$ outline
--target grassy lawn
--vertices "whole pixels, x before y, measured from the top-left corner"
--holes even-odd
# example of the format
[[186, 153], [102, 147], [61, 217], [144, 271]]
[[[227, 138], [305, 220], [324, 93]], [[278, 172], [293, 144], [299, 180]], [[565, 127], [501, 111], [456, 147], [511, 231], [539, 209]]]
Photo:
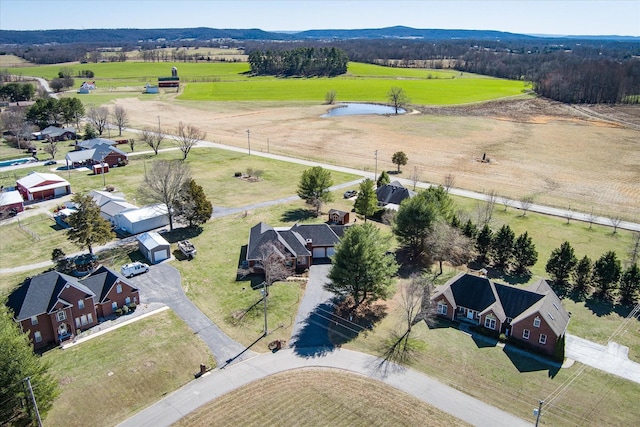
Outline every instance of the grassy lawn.
[[200, 362], [212, 368], [214, 360], [204, 344], [172, 311], [165, 311], [134, 323], [66, 350], [54, 349], [44, 354], [43, 359], [51, 364], [52, 374], [60, 380], [61, 392], [45, 421], [46, 426], [86, 426], [89, 419], [94, 426], [112, 426], [192, 380], [194, 373], [198, 372]]
[[[410, 366], [470, 395], [533, 422], [532, 409], [537, 406], [538, 399], [545, 399], [549, 405], [543, 410], [542, 425], [635, 425], [640, 418], [637, 411], [636, 398], [640, 392], [640, 385], [576, 364], [572, 368], [558, 370], [552, 366], [482, 341], [476, 341], [466, 334], [442, 322], [438, 328], [429, 329], [422, 322], [414, 330], [413, 345], [417, 350], [411, 353]], [[369, 353], [381, 355], [391, 339], [391, 332], [398, 327], [400, 320], [398, 312], [393, 310], [372, 332], [359, 337], [345, 347]], [[559, 398], [550, 401], [551, 394], [560, 387], [567, 384], [571, 379], [575, 379]]]
[[195, 426], [237, 426], [240, 419], [243, 426], [287, 425], [304, 426], [391, 426], [426, 425], [434, 427], [468, 425], [462, 421], [394, 388], [362, 376], [331, 370], [296, 370], [271, 376], [233, 391], [198, 409], [175, 424], [180, 427]]

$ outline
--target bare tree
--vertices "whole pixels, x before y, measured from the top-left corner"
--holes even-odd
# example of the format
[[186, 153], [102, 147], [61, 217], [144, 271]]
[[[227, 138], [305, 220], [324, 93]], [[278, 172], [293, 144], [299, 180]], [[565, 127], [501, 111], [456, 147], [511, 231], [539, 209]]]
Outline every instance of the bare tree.
[[131, 149], [132, 152], [134, 152], [135, 143], [135, 139], [133, 138], [129, 138], [128, 140], [128, 144]]
[[420, 181], [421, 174], [421, 170], [416, 166], [414, 166], [413, 169], [412, 173], [410, 174], [410, 178], [413, 184], [413, 189], [415, 192], [417, 183]]
[[519, 201], [520, 206], [523, 211], [523, 216], [526, 216], [527, 211], [528, 211], [533, 203], [533, 197], [531, 196], [523, 196]]
[[632, 236], [632, 241], [629, 252], [630, 261], [630, 265], [634, 265], [638, 260], [640, 256], [640, 232], [634, 232]]
[[0, 115], [0, 119], [3, 129], [11, 132], [17, 137], [20, 130], [26, 122], [25, 112], [24, 109], [12, 109], [3, 111]]
[[447, 193], [449, 193], [450, 189], [455, 185], [455, 177], [453, 174], [449, 173], [445, 175], [444, 180], [444, 187]]
[[589, 229], [591, 229], [594, 222], [596, 221], [597, 217], [594, 213], [593, 208], [589, 214], [587, 214], [587, 220], [589, 224]]
[[571, 208], [570, 205], [566, 211], [565, 209], [564, 215], [567, 220], [567, 224], [569, 224], [571, 219], [574, 217], [574, 213]]
[[109, 114], [109, 110], [105, 107], [93, 107], [89, 109], [87, 115], [87, 119], [99, 133], [99, 135], [102, 135], [108, 123]]
[[45, 152], [51, 155], [52, 159], [54, 159], [56, 154], [58, 150], [58, 141], [50, 141], [44, 149]]
[[178, 125], [176, 131], [176, 135], [172, 138], [177, 142], [180, 149], [183, 154], [183, 160], [186, 159], [191, 149], [196, 145], [198, 141], [203, 140], [206, 136], [206, 132], [202, 131], [198, 128], [190, 124], [186, 126], [181, 120]]
[[447, 261], [456, 266], [462, 265], [470, 261], [476, 257], [475, 246], [475, 241], [463, 235], [459, 229], [450, 225], [445, 222], [440, 221], [433, 226], [427, 240], [427, 246], [429, 249], [429, 254], [431, 258], [439, 263], [439, 272], [437, 276], [443, 274], [443, 262]]
[[153, 162], [152, 166], [146, 169], [143, 182], [138, 191], [139, 198], [144, 201], [148, 202], [165, 204], [167, 211], [167, 215], [169, 220], [170, 230], [173, 230], [173, 212], [171, 208], [176, 200], [178, 200], [184, 184], [190, 177], [190, 170], [187, 164], [181, 161], [176, 161], [159, 160]]
[[512, 205], [513, 205], [513, 200], [506, 196], [500, 196], [499, 199], [500, 199], [500, 203], [504, 205], [504, 211], [506, 212], [508, 207]]
[[126, 127], [129, 123], [129, 119], [128, 114], [124, 107], [120, 105], [116, 105], [113, 112], [113, 118], [117, 127], [118, 127], [120, 137], [122, 134], [122, 129]]
[[392, 106], [395, 110], [395, 114], [398, 114], [399, 109], [403, 108], [410, 103], [410, 100], [404, 89], [395, 86], [391, 87], [387, 94], [388, 100]]
[[485, 197], [485, 202], [482, 204], [478, 204], [477, 213], [477, 222], [480, 228], [490, 224], [492, 220], [496, 202], [497, 198], [497, 194], [495, 190], [490, 190]]
[[142, 141], [151, 147], [156, 155], [157, 155], [160, 146], [164, 139], [164, 135], [160, 131], [150, 127], [145, 127], [142, 132]]
[[293, 274], [294, 270], [294, 265], [295, 259], [288, 252], [282, 243], [278, 242], [267, 242], [259, 247], [260, 255], [260, 260], [264, 273], [265, 280], [267, 288], [274, 283], [285, 279]]
[[614, 216], [609, 219], [612, 226], [614, 227], [613, 232], [612, 234], [616, 234], [617, 230], [617, 229], [622, 221], [622, 219], [621, 217], [616, 215], [617, 216]]

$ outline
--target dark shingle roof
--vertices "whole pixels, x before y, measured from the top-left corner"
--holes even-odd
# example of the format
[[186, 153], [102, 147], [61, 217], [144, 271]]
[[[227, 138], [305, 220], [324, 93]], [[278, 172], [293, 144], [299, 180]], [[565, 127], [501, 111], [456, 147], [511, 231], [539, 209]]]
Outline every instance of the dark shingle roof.
[[544, 295], [511, 286], [495, 283], [495, 287], [504, 310], [506, 317], [515, 318], [527, 309], [544, 297]]
[[[126, 279], [116, 272], [104, 266], [102, 266], [86, 278], [82, 280], [82, 283], [88, 287], [97, 297], [100, 303], [104, 302], [106, 296], [109, 291], [118, 280], [131, 285]], [[132, 286], [132, 288], [136, 288]]]
[[291, 231], [299, 233], [305, 241], [311, 239], [313, 246], [333, 246], [339, 242], [339, 238], [327, 224], [306, 224], [300, 225], [296, 224], [291, 229]]
[[381, 186], [376, 189], [376, 193], [377, 199], [380, 204], [395, 204], [399, 205], [404, 199], [408, 198], [413, 197], [416, 193], [407, 189], [398, 181], [395, 181], [389, 184]]
[[482, 311], [490, 305], [497, 301], [491, 288], [489, 280], [486, 278], [465, 274], [450, 285], [457, 305], [478, 311]]

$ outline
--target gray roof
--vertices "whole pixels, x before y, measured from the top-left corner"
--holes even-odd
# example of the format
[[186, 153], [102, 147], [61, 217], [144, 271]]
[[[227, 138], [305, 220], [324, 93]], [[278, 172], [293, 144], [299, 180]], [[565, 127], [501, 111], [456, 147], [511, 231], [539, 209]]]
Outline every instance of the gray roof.
[[395, 181], [389, 184], [381, 186], [376, 189], [376, 193], [377, 199], [380, 204], [393, 204], [400, 205], [403, 199], [414, 197], [416, 193], [406, 188], [398, 181]]
[[94, 152], [91, 158], [95, 161], [101, 161], [105, 157], [114, 152], [126, 158], [127, 158], [127, 154], [123, 151], [117, 148], [110, 145], [102, 144], [98, 144], [93, 147], [95, 151]]
[[11, 294], [8, 299], [7, 304], [14, 312], [15, 318], [20, 321], [31, 317], [50, 312], [57, 302], [61, 302], [67, 306], [66, 302], [59, 300], [59, 296], [63, 289], [68, 284], [86, 293], [87, 296], [95, 296], [94, 292], [75, 278], [55, 271], [51, 271], [25, 280], [22, 285]]
[[116, 272], [104, 266], [102, 266], [82, 281], [98, 298], [98, 302], [101, 303], [105, 302], [106, 297], [109, 291], [114, 285], [118, 281], [126, 283], [136, 290], [125, 278]]
[[108, 139], [102, 138], [96, 138], [88, 140], [80, 141], [76, 145], [82, 149], [91, 149], [96, 147], [96, 146], [101, 144], [106, 145], [116, 145], [116, 142]]
[[333, 246], [339, 242], [339, 238], [329, 225], [322, 223], [324, 224], [305, 224], [301, 225], [297, 224], [291, 227], [291, 231], [296, 232], [303, 238], [305, 242], [310, 239], [313, 246]]
[[333, 228], [325, 224], [296, 224], [288, 229], [275, 229], [264, 222], [260, 222], [251, 228], [247, 248], [246, 260], [256, 260], [262, 258], [261, 247], [266, 243], [280, 243], [289, 253], [292, 257], [303, 256], [309, 256], [312, 254], [306, 246], [306, 241], [311, 240], [312, 246], [316, 247], [325, 246], [333, 246], [339, 242], [340, 238]]

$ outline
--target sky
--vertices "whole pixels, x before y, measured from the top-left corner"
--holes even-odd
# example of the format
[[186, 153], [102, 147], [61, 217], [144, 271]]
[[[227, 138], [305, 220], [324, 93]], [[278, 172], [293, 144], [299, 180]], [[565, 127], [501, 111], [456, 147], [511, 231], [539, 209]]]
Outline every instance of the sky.
[[97, 28], [182, 28], [199, 27], [243, 29], [258, 28], [267, 31], [298, 31], [314, 29], [350, 29], [379, 28], [399, 25], [425, 29], [449, 29], [494, 30], [525, 34], [568, 35], [609, 35], [640, 36], [640, 0], [450, 0], [446, 1], [438, 0], [284, 0], [110, 0], [0, 0], [0, 30], [92, 29]]

